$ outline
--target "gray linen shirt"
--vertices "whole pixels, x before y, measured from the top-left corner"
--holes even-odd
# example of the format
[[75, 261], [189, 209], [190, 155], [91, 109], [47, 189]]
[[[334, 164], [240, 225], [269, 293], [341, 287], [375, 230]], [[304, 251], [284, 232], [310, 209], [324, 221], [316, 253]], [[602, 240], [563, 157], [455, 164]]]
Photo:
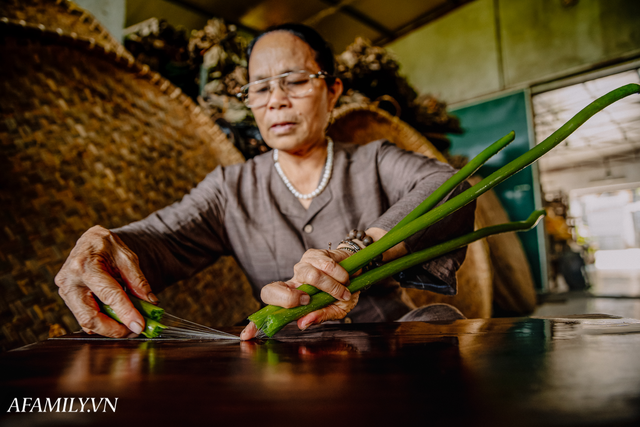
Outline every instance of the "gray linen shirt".
[[[361, 146], [354, 144], [336, 143], [334, 149], [334, 169], [329, 185], [306, 209], [287, 188], [275, 170], [271, 153], [260, 155], [242, 164], [217, 168], [180, 201], [158, 211], [144, 219], [113, 231], [138, 255], [142, 271], [156, 291], [172, 283], [191, 276], [214, 262], [221, 255], [234, 255], [247, 276], [257, 299], [263, 286], [273, 281], [290, 279], [293, 275], [293, 268], [307, 249], [336, 247], [351, 229], [381, 228], [388, 231], [456, 171], [449, 166], [415, 153], [403, 150], [383, 139]], [[388, 280], [384, 285], [376, 285], [361, 295], [359, 303], [348, 316], [354, 321], [367, 322], [396, 320], [411, 309], [401, 300], [402, 293], [397, 282]], [[404, 277], [402, 285], [417, 287], [447, 294], [456, 294], [455, 273], [466, 255], [462, 249], [425, 264]], [[410, 252], [473, 230], [473, 204], [405, 241]]]

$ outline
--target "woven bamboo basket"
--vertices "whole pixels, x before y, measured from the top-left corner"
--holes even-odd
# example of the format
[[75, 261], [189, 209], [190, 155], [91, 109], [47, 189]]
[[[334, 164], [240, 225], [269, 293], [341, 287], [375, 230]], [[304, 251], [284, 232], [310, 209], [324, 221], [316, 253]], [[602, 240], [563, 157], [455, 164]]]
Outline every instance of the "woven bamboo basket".
[[428, 157], [437, 159], [442, 162], [447, 162], [444, 157], [427, 139], [406, 123], [398, 118], [372, 105], [362, 104], [347, 104], [335, 109], [332, 115], [333, 119], [328, 131], [329, 135], [336, 140], [353, 142], [362, 145], [380, 139], [386, 139], [403, 149], [418, 152]]
[[[79, 329], [77, 323], [59, 297], [53, 279], [80, 235], [95, 223], [111, 228], [135, 221], [179, 199], [219, 164], [226, 165], [244, 161], [242, 156], [206, 114], [176, 87], [134, 60], [105, 34], [96, 39], [80, 36], [100, 30], [87, 15], [65, 2], [25, 2], [36, 17], [54, 13], [73, 33], [55, 24], [52, 30], [40, 23], [0, 16], [0, 145], [0, 197], [3, 207], [0, 217], [0, 288], [1, 348], [7, 349], [67, 332]], [[258, 308], [245, 277], [232, 258], [225, 258], [195, 277], [161, 292], [159, 296], [165, 307], [174, 314], [211, 326], [232, 325]], [[17, 16], [29, 19], [29, 14]]]
[[34, 26], [40, 29], [81, 38], [98, 45], [108, 52], [112, 51], [129, 59], [133, 59], [132, 55], [124, 48], [92, 14], [68, 0], [3, 0], [0, 4], [0, 17], [15, 23]]

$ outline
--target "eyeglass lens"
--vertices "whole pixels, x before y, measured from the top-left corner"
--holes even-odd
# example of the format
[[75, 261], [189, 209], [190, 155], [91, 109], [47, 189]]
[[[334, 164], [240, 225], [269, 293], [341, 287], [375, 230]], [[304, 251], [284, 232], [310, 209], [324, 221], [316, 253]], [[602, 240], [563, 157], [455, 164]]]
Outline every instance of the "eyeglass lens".
[[272, 81], [277, 81], [287, 96], [296, 97], [300, 97], [309, 94], [313, 89], [313, 82], [308, 72], [292, 72], [292, 73], [276, 78], [262, 82], [257, 82], [253, 84], [249, 85], [245, 101], [248, 106], [253, 107], [259, 107], [267, 104], [271, 91]]

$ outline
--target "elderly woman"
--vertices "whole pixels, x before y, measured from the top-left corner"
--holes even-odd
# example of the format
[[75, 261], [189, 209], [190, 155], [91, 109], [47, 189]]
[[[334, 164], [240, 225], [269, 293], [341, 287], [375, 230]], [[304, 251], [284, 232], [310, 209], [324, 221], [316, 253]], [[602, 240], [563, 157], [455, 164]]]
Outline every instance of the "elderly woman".
[[[403, 150], [383, 140], [360, 146], [332, 141], [325, 133], [333, 109], [343, 90], [342, 82], [334, 75], [334, 58], [328, 45], [314, 30], [301, 25], [287, 24], [271, 29], [253, 41], [248, 50], [250, 83], [241, 90], [244, 101], [251, 109], [263, 138], [273, 150], [237, 166], [218, 167], [182, 200], [138, 222], [110, 231], [96, 225], [81, 237], [56, 278], [60, 294], [86, 332], [119, 338], [140, 333], [145, 321], [133, 307], [120, 283], [138, 297], [157, 304], [155, 291], [198, 272], [223, 255], [233, 255], [244, 270], [257, 296], [266, 304], [292, 307], [309, 303], [310, 296], [296, 288], [305, 282], [333, 295], [339, 301], [298, 320], [300, 329], [326, 321], [346, 318], [355, 322], [395, 321], [412, 310], [411, 303], [405, 299], [397, 281], [375, 286], [361, 296], [347, 291], [349, 276], [339, 263], [370, 241], [376, 241], [455, 172], [449, 166]], [[451, 294], [456, 292], [455, 272], [464, 258], [464, 249], [433, 261], [401, 278], [402, 284]], [[384, 253], [382, 262], [473, 229], [473, 205]], [[100, 312], [95, 297], [112, 307], [124, 324], [118, 323]], [[243, 340], [253, 338], [257, 331], [252, 323], [242, 333]], [[350, 241], [342, 242], [351, 229], [366, 230]]]

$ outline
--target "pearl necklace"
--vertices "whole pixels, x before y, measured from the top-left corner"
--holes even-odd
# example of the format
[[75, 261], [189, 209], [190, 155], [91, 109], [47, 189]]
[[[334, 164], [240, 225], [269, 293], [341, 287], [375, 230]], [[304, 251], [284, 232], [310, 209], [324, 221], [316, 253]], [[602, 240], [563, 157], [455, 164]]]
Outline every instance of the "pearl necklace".
[[333, 142], [331, 138], [327, 137], [328, 142], [327, 149], [327, 158], [322, 178], [320, 183], [314, 191], [308, 194], [302, 194], [296, 190], [284, 173], [278, 160], [278, 149], [273, 149], [273, 159], [276, 170], [286, 186], [296, 198], [305, 200], [313, 198], [322, 193], [328, 184], [332, 173], [333, 159]]

